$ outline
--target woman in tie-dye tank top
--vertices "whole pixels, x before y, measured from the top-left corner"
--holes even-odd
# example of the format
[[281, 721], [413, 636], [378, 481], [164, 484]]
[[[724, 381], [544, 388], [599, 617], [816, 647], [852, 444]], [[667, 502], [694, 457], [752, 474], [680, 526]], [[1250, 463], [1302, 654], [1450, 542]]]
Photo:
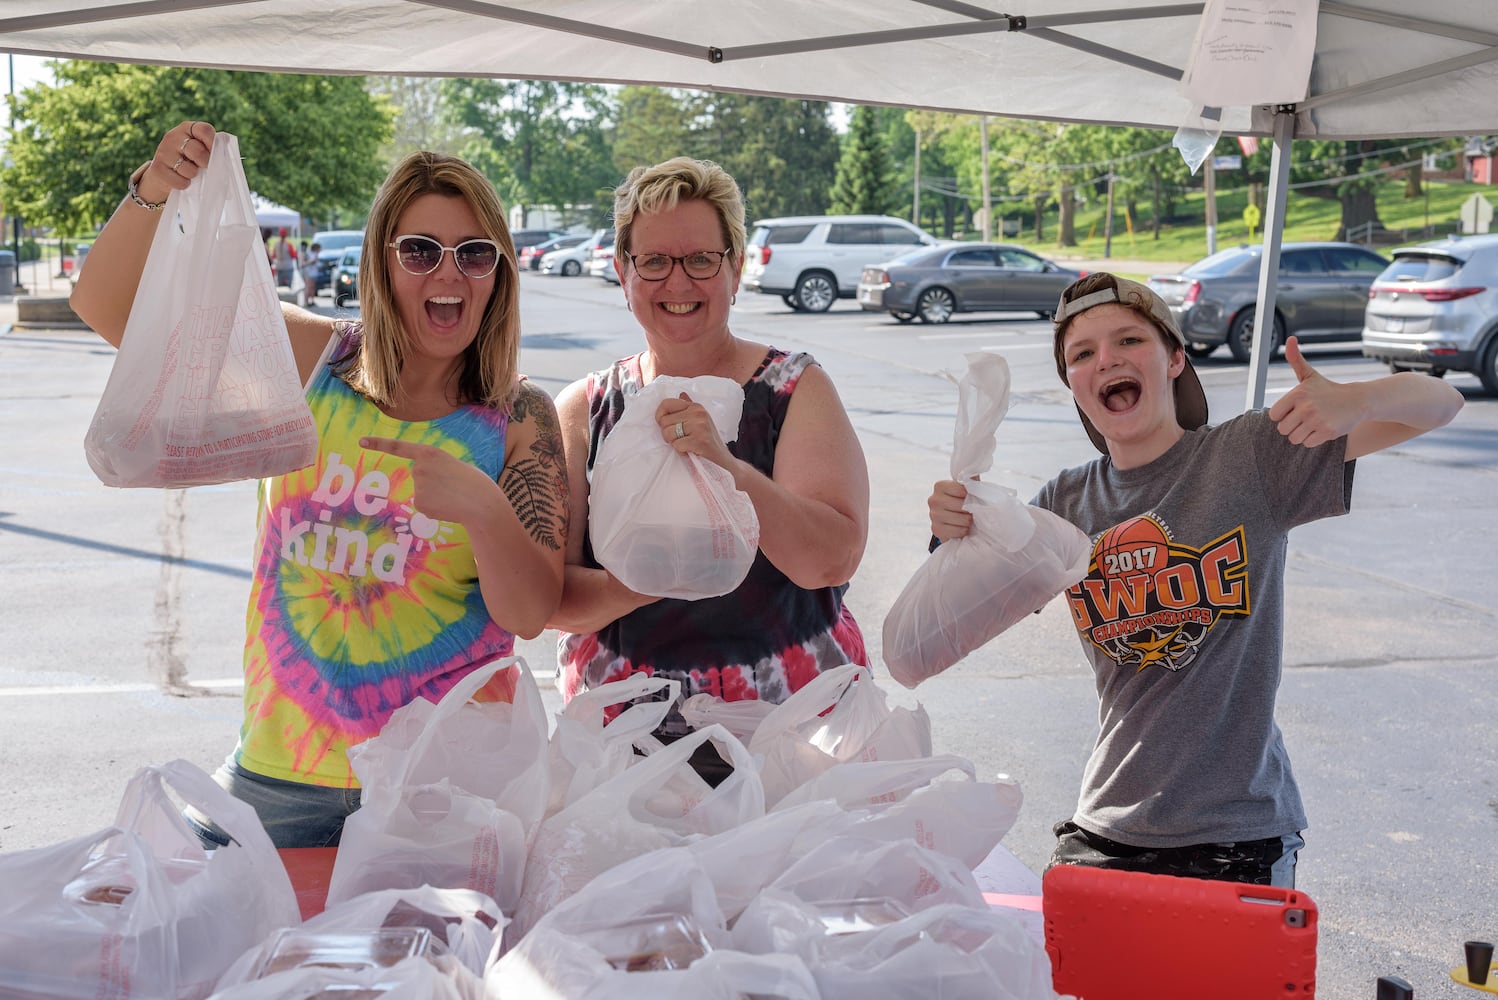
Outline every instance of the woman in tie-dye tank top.
[[[559, 653], [563, 697], [641, 671], [680, 680], [683, 698], [702, 691], [728, 700], [753, 699], [780, 702], [824, 668], [867, 661], [860, 631], [843, 602], [844, 593], [865, 549], [869, 500], [868, 478], [861, 447], [829, 377], [808, 354], [792, 354], [736, 337], [729, 328], [730, 307], [737, 291], [745, 241], [743, 203], [734, 180], [711, 162], [679, 158], [648, 168], [636, 168], [615, 193], [616, 263], [629, 308], [645, 333], [646, 350], [570, 385], [559, 397], [575, 530], [569, 541], [563, 601], [552, 623], [562, 630]], [[758, 553], [744, 583], [726, 596], [693, 601], [653, 598], [628, 589], [596, 561], [586, 530], [591, 472], [601, 443], [613, 429], [627, 399], [657, 376], [724, 376], [744, 386], [744, 405], [736, 440], [725, 445], [702, 405], [683, 399], [667, 399], [654, 414], [663, 438], [679, 452], [695, 454], [727, 470], [755, 506], [761, 533]], [[659, 734], [668, 740], [686, 731], [675, 713]], [[710, 754], [694, 761], [711, 781], [718, 761]]]
[[[335, 845], [360, 796], [346, 751], [379, 731], [395, 710], [420, 696], [435, 701], [475, 668], [511, 654], [515, 634], [531, 638], [540, 632], [560, 601], [568, 509], [556, 411], [548, 396], [517, 373], [519, 335], [517, 272], [505, 212], [491, 184], [466, 162], [439, 154], [415, 153], [402, 160], [385, 180], [370, 212], [359, 278], [361, 320], [342, 323], [286, 305], [282, 311], [321, 446], [313, 466], [261, 481], [245, 658], [245, 713], [238, 746], [214, 778], [256, 809], [273, 840], [281, 847]], [[119, 346], [162, 203], [206, 166], [215, 132], [206, 122], [186, 122], [168, 132], [93, 247], [97, 265], [76, 287], [72, 304], [106, 340]], [[518, 667], [498, 674], [478, 697], [508, 700]], [[228, 843], [223, 833], [189, 809], [188, 817], [206, 844]]]

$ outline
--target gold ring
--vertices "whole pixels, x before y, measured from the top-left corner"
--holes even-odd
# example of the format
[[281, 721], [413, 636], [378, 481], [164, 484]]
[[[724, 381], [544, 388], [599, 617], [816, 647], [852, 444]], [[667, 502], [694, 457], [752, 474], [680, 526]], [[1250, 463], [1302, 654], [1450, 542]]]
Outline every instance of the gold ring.
[[683, 422], [679, 421], [675, 425], [675, 436], [679, 439], [687, 435], [685, 433]]

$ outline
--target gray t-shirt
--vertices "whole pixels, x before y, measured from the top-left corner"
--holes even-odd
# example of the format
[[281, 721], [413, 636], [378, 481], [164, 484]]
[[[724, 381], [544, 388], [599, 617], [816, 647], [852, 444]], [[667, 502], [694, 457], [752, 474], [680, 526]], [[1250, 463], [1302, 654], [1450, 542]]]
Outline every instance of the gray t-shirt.
[[1091, 832], [1138, 847], [1171, 847], [1269, 838], [1303, 830], [1307, 821], [1273, 709], [1281, 674], [1284, 568], [1289, 528], [1349, 510], [1354, 463], [1344, 461], [1346, 438], [1309, 449], [1289, 443], [1260, 409], [1210, 428], [1188, 433], [1165, 454], [1144, 467], [1120, 471], [1107, 456], [1062, 473], [1044, 487], [1032, 502], [1073, 522], [1094, 540], [1088, 576], [1063, 593], [1095, 673], [1100, 705], [1100, 732], [1083, 777], [1075, 823]]

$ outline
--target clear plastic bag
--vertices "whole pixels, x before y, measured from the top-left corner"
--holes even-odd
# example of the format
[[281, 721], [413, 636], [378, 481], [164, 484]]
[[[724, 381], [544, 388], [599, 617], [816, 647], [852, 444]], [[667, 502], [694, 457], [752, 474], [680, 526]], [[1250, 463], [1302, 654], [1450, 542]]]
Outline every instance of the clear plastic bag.
[[653, 596], [692, 600], [726, 595], [741, 585], [758, 552], [759, 523], [751, 500], [735, 487], [732, 475], [718, 465], [691, 454], [679, 454], [662, 437], [654, 415], [661, 401], [684, 394], [707, 409], [723, 442], [736, 440], [743, 403], [743, 388], [729, 379], [713, 376], [681, 378], [662, 375], [626, 399], [624, 412], [600, 446], [592, 473], [589, 502], [589, 531], [594, 554], [600, 564], [633, 591]]
[[120, 487], [183, 487], [262, 478], [301, 469], [314, 462], [319, 440], [306, 402], [273, 279], [268, 270], [235, 135], [216, 134], [209, 165], [186, 190], [170, 193], [150, 248], [120, 348], [84, 442], [89, 464], [104, 485]]
[[959, 403], [951, 465], [952, 479], [964, 483], [969, 493], [964, 507], [974, 518], [969, 535], [942, 543], [919, 567], [895, 601], [883, 622], [883, 658], [892, 678], [910, 688], [944, 670], [1045, 604], [1086, 574], [1091, 544], [1083, 531], [1049, 511], [1024, 503], [1008, 488], [976, 480], [992, 466], [997, 429], [1009, 406], [1010, 372], [1003, 356], [977, 351], [967, 356], [969, 369], [959, 382]]

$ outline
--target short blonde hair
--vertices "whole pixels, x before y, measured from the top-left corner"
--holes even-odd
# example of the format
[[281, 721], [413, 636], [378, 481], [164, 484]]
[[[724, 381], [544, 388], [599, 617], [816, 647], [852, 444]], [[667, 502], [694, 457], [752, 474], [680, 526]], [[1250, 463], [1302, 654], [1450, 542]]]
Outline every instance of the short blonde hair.
[[390, 404], [397, 398], [401, 371], [410, 347], [409, 333], [401, 323], [392, 288], [391, 268], [398, 266], [386, 247], [395, 237], [400, 216], [414, 200], [428, 194], [460, 197], [468, 203], [486, 234], [498, 243], [501, 251], [493, 292], [483, 311], [477, 335], [463, 355], [458, 386], [462, 402], [500, 407], [510, 401], [518, 383], [519, 322], [516, 256], [503, 205], [492, 184], [476, 168], [459, 158], [422, 150], [403, 158], [391, 171], [378, 192], [369, 215], [359, 267], [359, 292], [363, 330], [362, 348], [340, 373], [350, 385], [378, 403]]
[[632, 224], [637, 213], [651, 213], [673, 208], [681, 201], [702, 200], [712, 205], [719, 216], [725, 247], [732, 252], [735, 262], [742, 262], [746, 236], [743, 198], [737, 183], [723, 168], [714, 162], [686, 157], [676, 157], [653, 166], [633, 168], [615, 192], [614, 215], [616, 246], [621, 252], [632, 250], [631, 237]]

